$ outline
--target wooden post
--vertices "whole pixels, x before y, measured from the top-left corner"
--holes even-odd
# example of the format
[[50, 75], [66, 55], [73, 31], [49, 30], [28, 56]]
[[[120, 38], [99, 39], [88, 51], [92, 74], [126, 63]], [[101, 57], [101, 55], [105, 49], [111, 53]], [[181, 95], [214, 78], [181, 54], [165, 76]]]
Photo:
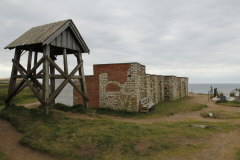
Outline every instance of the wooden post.
[[[49, 105], [48, 100], [50, 92], [49, 83], [49, 62], [46, 58], [43, 62], [43, 90], [42, 94], [43, 108], [43, 112], [46, 114], [48, 114], [49, 110]], [[44, 46], [43, 52], [43, 56], [46, 57], [50, 57], [50, 45], [45, 45], [47, 46]]]
[[[34, 67], [37, 63], [38, 55], [38, 52], [35, 52], [34, 55]], [[36, 75], [37, 71], [37, 70], [32, 74], [35, 75]]]
[[[52, 76], [50, 78], [51, 90], [51, 94], [53, 94], [55, 90], [55, 78]], [[55, 69], [53, 65], [51, 63], [50, 66], [50, 74], [53, 75], [55, 75]], [[55, 99], [53, 99], [52, 102], [49, 103], [55, 104]], [[52, 59], [54, 60], [53, 57]]]
[[[12, 93], [16, 85], [16, 78], [13, 77], [16, 76], [17, 76], [18, 71], [16, 66], [13, 64], [12, 66], [12, 70], [10, 80], [8, 92], [8, 97], [10, 98], [6, 101], [6, 105], [7, 107], [11, 105], [12, 105], [12, 98], [14, 98], [9, 96], [12, 94]], [[18, 62], [20, 62], [21, 52], [22, 51], [18, 48], [16, 48], [15, 51], [14, 60]]]
[[28, 60], [27, 69], [28, 73], [31, 69], [32, 59], [32, 50], [30, 50], [28, 56]]
[[67, 75], [68, 73], [68, 66], [67, 55], [66, 50], [64, 47], [63, 54], [64, 67], [64, 71]]
[[[81, 87], [81, 89], [86, 96], [88, 96], [87, 91], [85, 76], [84, 77], [83, 63], [82, 65], [79, 69], [79, 76], [83, 77], [79, 79]], [[77, 62], [78, 64], [82, 62], [82, 53], [79, 52], [76, 56], [77, 56]], [[89, 107], [88, 100], [84, 98], [83, 97], [84, 104], [87, 110]]]

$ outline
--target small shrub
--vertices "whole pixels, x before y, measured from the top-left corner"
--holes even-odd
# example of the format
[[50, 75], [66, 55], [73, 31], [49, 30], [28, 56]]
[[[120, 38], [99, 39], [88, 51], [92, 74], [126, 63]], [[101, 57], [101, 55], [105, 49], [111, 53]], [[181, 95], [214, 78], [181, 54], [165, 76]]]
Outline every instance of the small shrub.
[[132, 112], [124, 110], [114, 110], [110, 108], [97, 108], [96, 111], [96, 113], [101, 114], [109, 114], [123, 116], [130, 116], [142, 114], [144, 113], [135, 112]]
[[60, 103], [56, 103], [58, 104], [53, 105], [53, 109], [54, 108], [58, 110], [60, 110], [66, 112], [81, 113], [86, 113], [87, 111], [84, 105], [78, 105], [68, 106]]

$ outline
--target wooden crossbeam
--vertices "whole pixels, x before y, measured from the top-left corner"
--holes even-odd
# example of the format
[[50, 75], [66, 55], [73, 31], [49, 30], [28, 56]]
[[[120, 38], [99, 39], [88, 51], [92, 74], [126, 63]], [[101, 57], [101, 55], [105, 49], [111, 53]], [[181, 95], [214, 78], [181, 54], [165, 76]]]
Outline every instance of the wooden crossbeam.
[[13, 63], [17, 68], [19, 72], [23, 77], [23, 79], [31, 89], [34, 94], [38, 99], [41, 103], [43, 103], [41, 97], [38, 93], [34, 86], [30, 83], [32, 82], [26, 78], [27, 76], [24, 72], [24, 67], [22, 65], [15, 61], [13, 61]]
[[[40, 82], [33, 76], [31, 76], [30, 79], [31, 79], [34, 84], [35, 82], [35, 86], [36, 84], [41, 90], [42, 88], [42, 86]], [[22, 69], [25, 75], [29, 72], [22, 66]], [[22, 76], [21, 74], [21, 78], [24, 78], [23, 74]], [[29, 68], [29, 70], [30, 70], [30, 69]], [[36, 74], [36, 76], [37, 76], [37, 75]]]
[[[6, 103], [8, 103], [11, 99], [13, 97], [17, 94], [15, 93], [18, 93], [18, 91], [22, 86], [25, 82], [25, 80], [21, 80], [18, 84], [12, 91], [8, 96], [6, 99]], [[36, 69], [41, 65], [45, 58], [46, 57], [42, 57], [37, 63], [28, 73], [25, 78], [29, 78]], [[12, 61], [15, 62], [19, 62], [13, 59]]]
[[[65, 79], [62, 75], [58, 75], [50, 74], [50, 78], [57, 79]], [[43, 74], [38, 74], [36, 75], [32, 75], [31, 78], [35, 78], [35, 79], [39, 78], [39, 79], [43, 78]], [[70, 76], [70, 79], [80, 79], [83, 77], [81, 76]], [[16, 78], [23, 78], [23, 76], [21, 75], [17, 75], [12, 77]]]
[[68, 75], [66, 75], [58, 65], [53, 61], [49, 58], [47, 56], [47, 59], [59, 72], [65, 79], [63, 83], [62, 81], [62, 84], [58, 87], [53, 94], [52, 96], [51, 94], [50, 100], [51, 102], [51, 99], [56, 98], [56, 97], [61, 91], [65, 86], [67, 83], [68, 82], [82, 95], [84, 99], [89, 100], [88, 98], [77, 86], [70, 78], [70, 77], [76, 73], [78, 69], [82, 66], [82, 62], [77, 65], [72, 72]]

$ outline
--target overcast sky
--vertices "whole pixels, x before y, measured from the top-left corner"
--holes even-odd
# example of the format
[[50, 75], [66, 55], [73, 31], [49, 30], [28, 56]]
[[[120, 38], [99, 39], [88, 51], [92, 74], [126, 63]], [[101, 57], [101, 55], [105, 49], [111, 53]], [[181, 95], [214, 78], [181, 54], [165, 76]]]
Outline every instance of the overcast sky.
[[[91, 51], [90, 55], [86, 54], [84, 57], [85, 74], [92, 74], [92, 64], [112, 63], [138, 62], [146, 66], [147, 72], [151, 74], [187, 76], [193, 82], [237, 83], [240, 82], [240, 0], [67, 0], [0, 0], [0, 78], [10, 77], [11, 68], [11, 61], [14, 51], [4, 50], [3, 48], [22, 34], [31, 27], [66, 19], [72, 19], [80, 32]], [[73, 62], [70, 67], [74, 67]]]

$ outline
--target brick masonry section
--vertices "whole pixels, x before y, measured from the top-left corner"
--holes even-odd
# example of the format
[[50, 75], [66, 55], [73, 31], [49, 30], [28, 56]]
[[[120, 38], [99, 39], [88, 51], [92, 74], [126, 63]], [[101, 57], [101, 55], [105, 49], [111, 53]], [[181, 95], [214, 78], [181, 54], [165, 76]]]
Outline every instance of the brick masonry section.
[[[151, 102], [157, 103], [165, 101], [172, 101], [177, 99], [182, 98], [188, 95], [188, 78], [184, 77], [169, 76], [155, 75], [145, 74], [145, 66], [135, 62], [133, 63], [105, 64], [93, 65], [94, 75], [90, 76], [86, 76], [86, 81], [89, 99], [90, 99], [90, 107], [97, 108], [110, 108], [116, 110], [123, 110], [130, 111], [139, 112], [141, 107], [140, 100], [145, 97], [149, 98]], [[76, 90], [73, 89], [73, 98], [74, 104], [82, 104], [83, 100]], [[78, 86], [80, 87], [78, 81], [75, 81]]]

